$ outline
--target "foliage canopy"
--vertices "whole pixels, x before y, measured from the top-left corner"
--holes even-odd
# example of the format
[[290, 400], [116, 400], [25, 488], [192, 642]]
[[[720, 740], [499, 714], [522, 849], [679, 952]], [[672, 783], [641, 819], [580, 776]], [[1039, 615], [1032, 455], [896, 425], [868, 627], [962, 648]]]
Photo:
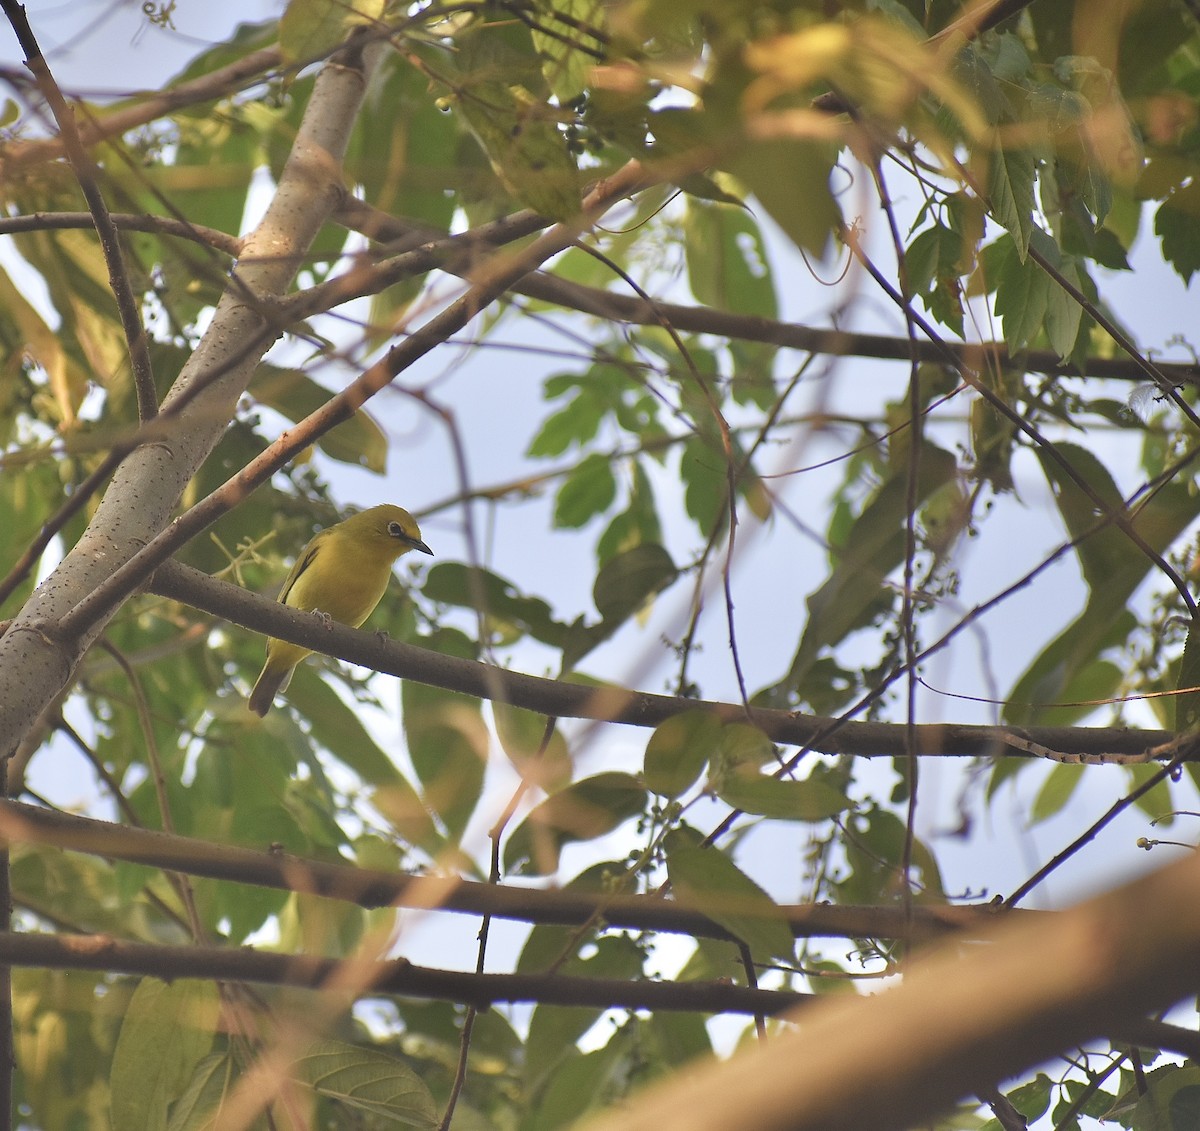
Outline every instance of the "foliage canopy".
[[[550, 1131], [600, 1112], [638, 1090], [738, 1041], [788, 1048], [815, 997], [849, 997], [843, 1033], [873, 1024], [857, 980], [907, 977], [911, 956], [951, 930], [988, 933], [981, 893], [1010, 886], [1009, 910], [1126, 809], [1156, 820], [1194, 803], [1196, 487], [1200, 418], [1187, 338], [1139, 344], [1138, 310], [1116, 312], [1105, 293], [1116, 272], [1200, 271], [1200, 29], [1192, 5], [1163, 0], [1015, 3], [612, 0], [469, 0], [459, 3], [291, 0], [280, 19], [226, 29], [157, 92], [77, 99], [15, 4], [3, 5], [30, 71], [10, 70], [0, 146], [0, 530], [0, 747], [9, 759], [3, 818], [14, 912], [0, 943], [12, 971], [13, 1098], [21, 1125], [51, 1128], [516, 1127]], [[864, 1106], [903, 1071], [878, 1058], [834, 1098], [839, 1124], [790, 1093], [786, 1072], [741, 1102], [737, 1127], [772, 1127], [767, 1091], [803, 1126], [1077, 1127], [1101, 1116], [1135, 1128], [1194, 1126], [1196, 1031], [1154, 1018], [1188, 992], [1164, 958], [1198, 941], [1191, 912], [1163, 926], [1176, 873], [1164, 873], [1144, 922], [1117, 896], [1089, 911], [1129, 933], [1129, 961], [1068, 986], [1034, 1042], [1020, 1017], [979, 1009], [974, 1061], [912, 1034], [920, 1065], [883, 1114]], [[416, 514], [438, 558], [414, 564], [362, 634], [267, 601], [295, 551], [354, 501], [402, 503]], [[989, 812], [1014, 795], [1032, 822], [1083, 832], [1069, 850], [1015, 873], [987, 862]], [[245, 710], [266, 631], [318, 650], [263, 722]], [[420, 908], [457, 945], [480, 949], [448, 968], [399, 964], [415, 929], [398, 907]], [[963, 883], [919, 770], [936, 758], [977, 862]], [[498, 919], [533, 924], [520, 941], [487, 947]], [[683, 1098], [679, 1126], [733, 1126]], [[1004, 655], [994, 670], [970, 642], [994, 633]], [[176, 3], [143, 10], [168, 35]], [[798, 1029], [767, 1018], [795, 1005]], [[934, 674], [964, 699], [936, 698]]]

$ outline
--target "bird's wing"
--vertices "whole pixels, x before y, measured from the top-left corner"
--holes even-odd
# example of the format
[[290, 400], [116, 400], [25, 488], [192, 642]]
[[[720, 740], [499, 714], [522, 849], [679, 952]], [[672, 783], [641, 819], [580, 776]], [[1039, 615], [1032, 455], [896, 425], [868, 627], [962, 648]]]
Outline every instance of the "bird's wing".
[[328, 531], [323, 531], [312, 539], [302, 552], [286, 578], [279, 594], [278, 600], [282, 603], [288, 603], [287, 599], [294, 586], [302, 574], [306, 571], [316, 558], [327, 540]]

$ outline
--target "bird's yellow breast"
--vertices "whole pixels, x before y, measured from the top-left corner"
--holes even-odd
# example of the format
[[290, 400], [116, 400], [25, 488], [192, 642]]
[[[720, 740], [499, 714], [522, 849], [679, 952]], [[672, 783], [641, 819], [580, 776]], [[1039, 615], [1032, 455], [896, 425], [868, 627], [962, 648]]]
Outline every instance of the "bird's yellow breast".
[[295, 579], [285, 597], [288, 606], [307, 611], [320, 610], [339, 622], [358, 627], [367, 619], [386, 591], [396, 555], [394, 547], [385, 540], [348, 538], [333, 529], [314, 543], [310, 558]]

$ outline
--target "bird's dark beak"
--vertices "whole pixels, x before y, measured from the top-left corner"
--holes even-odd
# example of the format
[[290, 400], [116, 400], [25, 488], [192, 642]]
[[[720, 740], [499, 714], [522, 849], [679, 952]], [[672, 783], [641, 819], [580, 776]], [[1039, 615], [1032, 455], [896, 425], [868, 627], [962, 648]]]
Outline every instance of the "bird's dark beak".
[[431, 556], [434, 556], [433, 552], [424, 541], [417, 539], [408, 539], [411, 548]]

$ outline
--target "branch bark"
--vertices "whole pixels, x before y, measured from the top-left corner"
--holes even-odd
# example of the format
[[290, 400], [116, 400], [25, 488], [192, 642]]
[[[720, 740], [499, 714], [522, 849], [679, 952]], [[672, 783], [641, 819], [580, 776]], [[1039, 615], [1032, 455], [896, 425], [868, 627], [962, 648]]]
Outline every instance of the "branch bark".
[[[369, 964], [351, 958], [364, 980], [361, 996], [389, 994], [443, 1001], [454, 1001], [484, 1009], [496, 1003], [531, 1002], [597, 1008], [668, 1010], [707, 1013], [775, 1014], [815, 1000], [799, 992], [749, 989], [720, 982], [635, 982], [554, 974], [481, 974], [418, 966], [403, 959]], [[185, 977], [320, 989], [343, 968], [344, 960], [300, 954], [264, 953], [247, 948], [171, 947], [129, 942], [102, 935], [0, 934], [0, 962], [40, 968], [101, 970], [169, 979]]]
[[[306, 859], [286, 853], [257, 851], [61, 813], [0, 799], [0, 839], [13, 844], [40, 844], [190, 875], [322, 896], [370, 909], [390, 906], [429, 909], [540, 924], [578, 927], [601, 917], [607, 927], [726, 939], [733, 937], [685, 899], [642, 895], [605, 895], [577, 891], [513, 887], [464, 880], [456, 877], [409, 875]], [[955, 932], [972, 939], [989, 930], [998, 913], [992, 905], [916, 907], [908, 917], [897, 907], [862, 907], [807, 904], [779, 906], [778, 911], [797, 937], [900, 938], [920, 942]], [[1023, 917], [1042, 913], [1019, 910], [1005, 913]]]
[[[269, 635], [392, 675], [490, 699], [501, 689], [508, 703], [554, 717], [591, 719], [653, 728], [671, 716], [690, 710], [708, 710], [728, 721], [746, 720], [743, 705], [681, 698], [614, 688], [596, 690], [575, 684], [518, 673], [433, 652], [302, 613], [172, 561], [160, 567], [150, 584], [152, 591]], [[1012, 728], [951, 724], [929, 724], [916, 726], [917, 753], [923, 756], [996, 756], [1007, 753], [1027, 757], [1037, 747], [1052, 753], [1056, 761], [1095, 764], [1141, 762], [1153, 757], [1177, 756], [1171, 732], [1126, 729], [1053, 726]], [[752, 709], [751, 718], [773, 740], [830, 753], [850, 753], [865, 756], [898, 756], [906, 751], [903, 724], [849, 721], [772, 709]]]
[[[817, 327], [698, 306], [659, 301], [649, 302], [640, 296], [624, 295], [543, 272], [528, 275], [512, 288], [514, 292], [607, 321], [660, 327], [664, 320], [677, 330], [768, 344], [812, 353], [911, 362], [915, 348], [918, 361], [945, 365], [948, 350], [961, 364], [975, 370], [1010, 368], [1056, 376], [1088, 376], [1143, 382], [1148, 379], [1139, 364], [1127, 357], [1090, 357], [1082, 368], [1062, 361], [1052, 350], [1030, 350], [1012, 357], [1003, 341], [951, 343], [941, 346], [929, 341]], [[385, 243], [422, 241], [440, 244], [452, 237], [424, 223], [388, 215], [359, 199], [348, 199], [334, 217], [346, 227], [370, 239]], [[486, 227], [456, 236], [444, 249], [439, 266], [453, 274], [466, 271], [453, 257], [459, 245], [473, 246], [480, 255], [479, 243], [490, 240]], [[1181, 363], [1160, 363], [1157, 369], [1179, 384], [1200, 385], [1200, 365]], [[308, 315], [308, 299], [300, 295], [287, 301], [301, 314]], [[398, 265], [395, 274], [384, 274], [384, 280], [395, 281], [413, 272]]]

